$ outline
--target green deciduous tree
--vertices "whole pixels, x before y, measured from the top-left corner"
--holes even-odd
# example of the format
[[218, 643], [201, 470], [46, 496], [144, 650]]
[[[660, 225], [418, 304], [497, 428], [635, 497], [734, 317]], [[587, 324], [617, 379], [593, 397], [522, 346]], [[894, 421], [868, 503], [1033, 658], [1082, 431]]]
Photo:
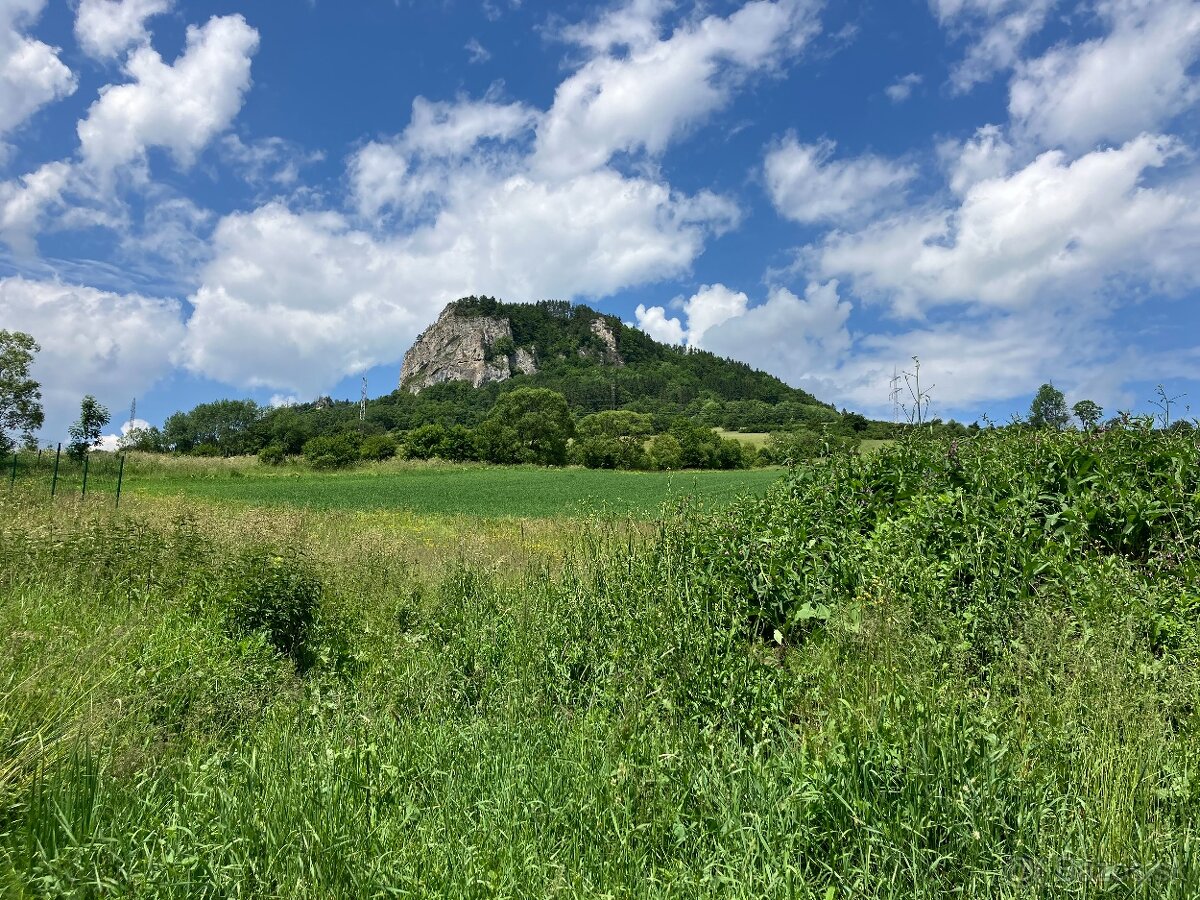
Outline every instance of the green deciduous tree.
[[565, 398], [562, 394], [545, 388], [519, 388], [500, 395], [487, 420], [477, 431], [481, 451], [489, 461], [505, 463], [534, 463], [544, 465], [560, 465], [566, 462], [568, 442], [573, 433], [574, 423]]
[[398, 448], [397, 441], [389, 434], [374, 434], [365, 438], [360, 447], [360, 454], [363, 459], [381, 461], [395, 456]]
[[19, 432], [25, 443], [32, 443], [34, 432], [42, 427], [44, 419], [41, 401], [40, 384], [29, 376], [29, 368], [40, 347], [31, 336], [25, 333], [0, 329], [0, 451], [8, 452], [14, 446], [9, 431]]
[[324, 435], [313, 438], [304, 444], [303, 453], [305, 458], [314, 469], [332, 469], [345, 467], [357, 461], [360, 457], [360, 444], [351, 434], [342, 433], [340, 434]]
[[1037, 428], [1048, 428], [1061, 429], [1066, 427], [1070, 420], [1070, 416], [1063, 393], [1050, 383], [1046, 383], [1040, 387], [1031, 405], [1028, 420], [1030, 425]]
[[[163, 430], [166, 446], [179, 452], [190, 452], [204, 445], [218, 448], [218, 455], [230, 456], [253, 452], [263, 442], [257, 439], [255, 433], [262, 411], [254, 401], [248, 400], [220, 400], [198, 405], [188, 413], [178, 412], [167, 418]], [[270, 442], [281, 443], [291, 451], [299, 439], [286, 441], [272, 434]]]
[[103, 429], [108, 425], [110, 418], [108, 410], [91, 395], [87, 395], [82, 399], [79, 419], [69, 427], [71, 441], [68, 446], [68, 455], [73, 459], [82, 460], [90, 450], [99, 444]]
[[1094, 430], [1097, 426], [1101, 419], [1103, 414], [1103, 408], [1093, 401], [1084, 399], [1078, 402], [1072, 407], [1074, 414], [1081, 424], [1086, 430]]

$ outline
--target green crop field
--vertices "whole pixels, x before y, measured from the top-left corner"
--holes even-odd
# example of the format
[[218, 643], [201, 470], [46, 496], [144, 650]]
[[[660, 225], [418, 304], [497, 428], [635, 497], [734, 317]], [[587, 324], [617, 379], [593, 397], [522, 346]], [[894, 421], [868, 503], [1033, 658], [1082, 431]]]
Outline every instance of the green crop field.
[[222, 470], [215, 466], [200, 474], [163, 473], [129, 478], [129, 492], [153, 495], [183, 494], [199, 498], [256, 505], [286, 505], [319, 509], [364, 510], [404, 509], [421, 514], [540, 518], [602, 515], [652, 517], [669, 501], [690, 497], [710, 506], [729, 503], [741, 494], [760, 494], [783, 473], [778, 469], [665, 473], [526, 467], [458, 466], [390, 466], [367, 472], [320, 474], [304, 471], [279, 474], [260, 468]]

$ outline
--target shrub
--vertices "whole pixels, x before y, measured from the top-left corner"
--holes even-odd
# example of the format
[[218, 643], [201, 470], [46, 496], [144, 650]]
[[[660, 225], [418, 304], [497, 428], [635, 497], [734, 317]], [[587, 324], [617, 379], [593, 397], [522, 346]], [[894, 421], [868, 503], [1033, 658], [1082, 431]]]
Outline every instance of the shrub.
[[211, 443], [202, 443], [191, 449], [191, 455], [201, 457], [222, 457], [224, 454], [220, 447]]
[[318, 436], [305, 443], [302, 453], [314, 469], [333, 469], [348, 466], [359, 458], [359, 444], [352, 436], [344, 434]]
[[479, 459], [479, 451], [474, 434], [471, 429], [461, 425], [455, 425], [448, 428], [442, 446], [442, 458], [453, 461], [470, 461]]
[[322, 583], [300, 552], [261, 547], [246, 550], [228, 566], [223, 582], [221, 597], [226, 626], [234, 635], [249, 636], [262, 633], [276, 650], [301, 662], [323, 595]]
[[647, 468], [650, 463], [642, 445], [642, 439], [633, 437], [612, 437], [601, 435], [595, 435], [578, 440], [571, 448], [571, 461], [590, 468], [634, 470]]
[[377, 434], [365, 438], [360, 449], [360, 454], [363, 459], [379, 461], [391, 458], [396, 454], [398, 447], [396, 440], [389, 434]]
[[278, 444], [269, 444], [260, 451], [258, 455], [259, 460], [263, 465], [277, 466], [283, 463], [286, 458], [286, 453], [283, 447]]
[[854, 451], [859, 445], [859, 438], [802, 428], [793, 431], [773, 433], [764, 449], [769, 459], [775, 463], [791, 465], [828, 457], [836, 453]]
[[681, 467], [681, 449], [679, 441], [670, 434], [660, 434], [652, 440], [649, 450], [649, 458], [654, 468], [660, 470], [677, 469]]
[[405, 453], [407, 457], [414, 459], [428, 459], [443, 455], [446, 438], [446, 430], [441, 424], [429, 424], [409, 431], [404, 438]]

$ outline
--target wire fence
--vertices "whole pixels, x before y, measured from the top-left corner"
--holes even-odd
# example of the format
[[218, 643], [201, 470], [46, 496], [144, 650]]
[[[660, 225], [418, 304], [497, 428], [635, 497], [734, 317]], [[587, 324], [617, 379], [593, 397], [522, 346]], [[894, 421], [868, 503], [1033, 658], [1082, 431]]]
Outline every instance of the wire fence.
[[123, 484], [125, 453], [91, 452], [78, 461], [67, 455], [60, 444], [56, 448], [33, 451], [14, 451], [6, 461], [6, 474], [10, 492], [19, 484], [35, 495], [43, 492], [52, 499], [62, 496], [74, 496], [81, 499], [97, 494], [112, 495], [115, 506], [119, 506]]

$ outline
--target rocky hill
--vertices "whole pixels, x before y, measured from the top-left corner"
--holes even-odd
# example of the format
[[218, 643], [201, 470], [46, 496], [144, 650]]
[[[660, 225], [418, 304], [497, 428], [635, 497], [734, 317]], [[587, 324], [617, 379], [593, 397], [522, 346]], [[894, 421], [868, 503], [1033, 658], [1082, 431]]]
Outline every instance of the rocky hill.
[[[596, 364], [620, 367], [625, 364], [619, 350], [618, 334], [622, 326], [619, 320], [602, 315], [586, 307], [555, 303], [530, 304], [503, 304], [488, 298], [468, 298], [448, 304], [434, 324], [419, 336], [404, 358], [398, 388], [414, 393], [444, 382], [468, 382], [474, 387], [505, 380], [517, 374], [534, 375], [539, 371], [538, 359], [553, 356], [560, 360], [568, 352]], [[531, 308], [542, 321], [534, 324], [527, 314]], [[522, 341], [518, 342], [512, 321], [515, 316]], [[554, 320], [559, 319], [558, 328], [539, 328]], [[570, 327], [582, 323], [587, 331]]]
[[808, 422], [836, 420], [837, 411], [808, 393], [740, 362], [695, 349], [661, 344], [639, 330], [588, 307], [560, 301], [505, 303], [492, 298], [471, 296], [449, 303], [435, 323], [419, 336], [404, 358], [396, 397], [418, 398], [438, 421], [452, 415], [471, 423], [504, 391], [520, 384], [549, 388], [562, 393], [577, 416], [613, 408], [668, 415], [681, 414], [717, 426], [748, 430], [771, 430]]
[[447, 382], [468, 382], [474, 387], [505, 380], [517, 373], [532, 375], [538, 371], [533, 347], [515, 347], [510, 322], [504, 317], [481, 315], [465, 315], [451, 303], [442, 312], [436, 322], [421, 334], [405, 356], [401, 370], [399, 387], [415, 394], [432, 385]]

